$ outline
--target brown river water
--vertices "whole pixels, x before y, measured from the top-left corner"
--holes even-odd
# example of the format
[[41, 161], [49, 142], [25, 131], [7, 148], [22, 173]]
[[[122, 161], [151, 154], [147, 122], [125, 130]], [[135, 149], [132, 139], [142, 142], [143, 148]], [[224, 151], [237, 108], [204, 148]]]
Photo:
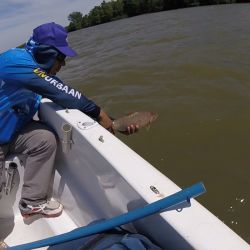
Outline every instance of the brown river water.
[[227, 5], [189, 8], [144, 15], [125, 19], [77, 31], [70, 34], [69, 42], [78, 53], [77, 58], [69, 59], [59, 76], [62, 80], [79, 89], [98, 104], [113, 117], [118, 117], [133, 111], [153, 111], [159, 114], [158, 120], [148, 130], [144, 129], [132, 136], [116, 135], [123, 141], [182, 188], [203, 180], [208, 192], [197, 199], [250, 244], [250, 77], [250, 4]]

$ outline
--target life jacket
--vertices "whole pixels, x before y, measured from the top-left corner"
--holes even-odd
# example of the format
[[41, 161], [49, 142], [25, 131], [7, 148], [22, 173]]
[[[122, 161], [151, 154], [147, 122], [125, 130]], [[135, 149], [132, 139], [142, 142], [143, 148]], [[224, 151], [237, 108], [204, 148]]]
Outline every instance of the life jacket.
[[[17, 132], [21, 130], [24, 126], [26, 124], [31, 120], [37, 111], [41, 100], [41, 96], [31, 91], [26, 89], [14, 88], [4, 88], [4, 86], [0, 89], [0, 144], [4, 144], [9, 142]], [[2, 86], [5, 83], [0, 79], [0, 84], [2, 81]]]

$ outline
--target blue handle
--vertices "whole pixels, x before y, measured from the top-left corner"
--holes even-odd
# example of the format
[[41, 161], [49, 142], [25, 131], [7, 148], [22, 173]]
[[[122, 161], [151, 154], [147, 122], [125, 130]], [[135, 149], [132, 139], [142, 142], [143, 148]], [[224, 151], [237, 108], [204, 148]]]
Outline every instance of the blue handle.
[[134, 221], [156, 213], [159, 213], [172, 206], [177, 205], [186, 201], [190, 203], [190, 199], [198, 196], [207, 191], [202, 183], [198, 183], [194, 185], [171, 195], [160, 200], [139, 208], [133, 210], [118, 216], [102, 221], [87, 226], [81, 227], [70, 232], [40, 240], [33, 242], [11, 247], [6, 249], [13, 250], [28, 250], [48, 246], [54, 245], [84, 237], [103, 232], [111, 229]]

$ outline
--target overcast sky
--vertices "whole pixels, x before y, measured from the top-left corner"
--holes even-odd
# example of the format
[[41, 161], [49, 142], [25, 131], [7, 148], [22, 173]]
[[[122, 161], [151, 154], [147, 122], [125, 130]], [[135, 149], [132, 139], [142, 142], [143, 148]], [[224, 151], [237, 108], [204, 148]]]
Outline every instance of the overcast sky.
[[1, 53], [10, 48], [15, 47], [27, 41], [32, 34], [32, 30], [36, 27], [43, 23], [49, 22], [53, 21], [64, 26], [68, 25], [69, 23], [67, 19], [68, 15], [74, 11], [79, 11], [84, 14], [88, 14], [91, 9], [96, 5], [100, 5], [103, 0], [0, 0], [0, 53]]

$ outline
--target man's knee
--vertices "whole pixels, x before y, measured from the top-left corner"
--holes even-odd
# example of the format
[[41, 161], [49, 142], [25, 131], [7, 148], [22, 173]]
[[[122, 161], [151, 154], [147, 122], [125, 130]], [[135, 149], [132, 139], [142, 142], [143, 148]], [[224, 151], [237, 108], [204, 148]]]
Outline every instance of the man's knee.
[[52, 131], [48, 130], [41, 130], [40, 136], [40, 140], [45, 147], [49, 149], [55, 150], [57, 147], [57, 141], [55, 135]]
[[45, 151], [50, 154], [51, 153], [57, 150], [57, 141], [54, 133], [48, 129], [38, 129], [40, 130], [36, 130], [35, 135], [33, 132], [33, 136], [30, 139], [28, 145], [28, 153], [41, 152]]

